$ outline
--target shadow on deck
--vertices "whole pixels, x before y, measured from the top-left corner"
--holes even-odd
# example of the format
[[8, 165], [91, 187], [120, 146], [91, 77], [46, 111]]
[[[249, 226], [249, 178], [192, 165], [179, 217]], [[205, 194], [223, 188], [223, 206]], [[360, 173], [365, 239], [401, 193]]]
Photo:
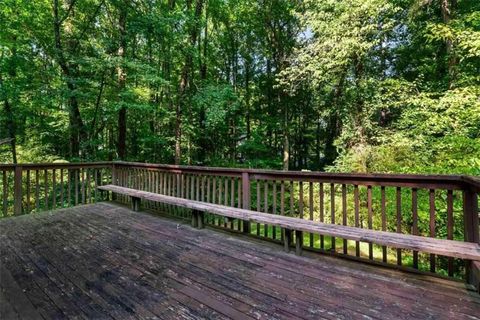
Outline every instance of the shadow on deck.
[[322, 319], [379, 318], [383, 319], [422, 318], [478, 319], [480, 315], [480, 298], [477, 294], [467, 291], [462, 283], [396, 271], [325, 256], [301, 257], [285, 253], [276, 245], [207, 229], [198, 230], [171, 220], [144, 213], [136, 213], [115, 204], [101, 203], [59, 210], [54, 213], [33, 214], [0, 220], [1, 288], [0, 293], [1, 319], [34, 318], [57, 319], [67, 318], [92, 319], [166, 318], [173, 319], [223, 318], [244, 319]]

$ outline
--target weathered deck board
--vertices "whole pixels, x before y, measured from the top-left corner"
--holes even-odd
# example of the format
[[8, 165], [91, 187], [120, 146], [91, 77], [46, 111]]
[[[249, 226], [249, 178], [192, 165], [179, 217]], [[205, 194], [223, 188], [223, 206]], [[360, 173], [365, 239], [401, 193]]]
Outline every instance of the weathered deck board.
[[[1, 287], [0, 296], [0, 310], [2, 318], [31, 318], [35, 316], [47, 319], [144, 319], [148, 318], [221, 319], [225, 318], [240, 319], [256, 318], [267, 319], [335, 319], [368, 318], [387, 319], [431, 318], [480, 319], [480, 298], [477, 294], [467, 291], [461, 283], [405, 273], [324, 256], [310, 257], [299, 257], [282, 252], [279, 246], [214, 231], [209, 229], [197, 230], [174, 221], [143, 213], [137, 213], [109, 202], [59, 210], [54, 213], [22, 216], [0, 220]], [[21, 300], [31, 306], [21, 310], [18, 306]]]

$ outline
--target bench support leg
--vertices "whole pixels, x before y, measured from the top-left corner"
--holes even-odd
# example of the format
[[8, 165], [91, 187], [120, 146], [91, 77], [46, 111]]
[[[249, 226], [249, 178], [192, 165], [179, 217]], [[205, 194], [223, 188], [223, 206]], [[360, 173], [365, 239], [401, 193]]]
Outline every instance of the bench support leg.
[[140, 198], [136, 197], [131, 197], [132, 210], [136, 212], [140, 211], [140, 202], [141, 202]]
[[197, 226], [199, 229], [203, 229], [204, 227], [204, 212], [202, 211], [198, 211], [197, 214]]
[[191, 212], [192, 218], [192, 222], [191, 220], [192, 227], [196, 228], [198, 224], [198, 218], [199, 212], [196, 210], [192, 210], [192, 214]]
[[243, 233], [250, 234], [251, 227], [250, 226], [250, 221], [244, 220], [243, 221]]
[[283, 231], [284, 237], [283, 235], [284, 241], [284, 250], [285, 252], [289, 252], [290, 250], [290, 245], [292, 241], [292, 230], [288, 229], [283, 229]]
[[301, 231], [296, 230], [295, 232], [296, 242], [295, 240], [296, 248], [296, 255], [301, 255], [302, 251], [303, 243], [303, 232]]

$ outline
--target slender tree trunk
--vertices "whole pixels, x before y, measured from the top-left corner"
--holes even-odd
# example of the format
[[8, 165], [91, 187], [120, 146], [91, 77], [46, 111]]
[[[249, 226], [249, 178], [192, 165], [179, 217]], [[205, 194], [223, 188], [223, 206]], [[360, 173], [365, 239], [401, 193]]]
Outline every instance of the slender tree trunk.
[[70, 142], [70, 157], [80, 157], [80, 144], [87, 139], [87, 132], [80, 113], [78, 100], [75, 93], [77, 88], [74, 79], [72, 79], [73, 73], [72, 75], [71, 67], [65, 58], [64, 50], [61, 38], [61, 30], [62, 22], [59, 17], [59, 5], [58, 0], [54, 0], [53, 12], [54, 14], [54, 26], [55, 48], [55, 55], [59, 64], [65, 79], [67, 87], [69, 91], [69, 120]]
[[127, 122], [127, 110], [123, 103], [121, 96], [125, 89], [126, 85], [126, 74], [125, 70], [123, 66], [126, 53], [126, 31], [127, 9], [128, 1], [124, 0], [120, 5], [119, 12], [119, 18], [118, 23], [120, 42], [119, 40], [118, 56], [120, 59], [119, 66], [117, 67], [118, 89], [119, 99], [123, 106], [119, 109], [118, 118], [118, 140], [117, 147], [118, 155], [119, 159], [125, 159], [126, 155], [126, 144]]
[[[182, 70], [179, 88], [179, 95], [175, 111], [176, 115], [175, 130], [175, 164], [180, 164], [182, 156], [181, 144], [182, 136], [182, 110], [187, 98], [187, 90], [191, 81], [190, 77], [193, 61], [191, 50], [187, 50], [185, 54], [185, 61]], [[201, 16], [203, 5], [203, 0], [197, 0], [196, 2], [194, 18], [195, 20], [190, 29], [190, 44], [191, 48], [194, 48], [197, 40], [198, 30], [199, 25], [198, 20]], [[191, 10], [191, 0], [187, 0], [187, 10]]]

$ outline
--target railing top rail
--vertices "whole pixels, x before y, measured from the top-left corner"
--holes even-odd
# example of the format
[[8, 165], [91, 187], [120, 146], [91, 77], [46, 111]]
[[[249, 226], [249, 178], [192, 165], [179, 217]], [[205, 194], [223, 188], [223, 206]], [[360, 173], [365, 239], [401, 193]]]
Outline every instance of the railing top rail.
[[56, 169], [67, 168], [82, 168], [86, 167], [93, 168], [97, 168], [110, 167], [112, 164], [112, 162], [75, 162], [65, 163], [30, 163], [8, 164], [0, 164], [0, 170], [5, 171], [12, 171], [18, 166], [28, 170]]
[[394, 186], [418, 188], [428, 188], [463, 189], [473, 181], [480, 183], [473, 177], [458, 175], [430, 175], [408, 174], [369, 174], [347, 173], [332, 173], [305, 171], [292, 171], [270, 170], [242, 168], [209, 167], [195, 166], [169, 165], [132, 162], [118, 162], [117, 160], [116, 165], [128, 167], [139, 167], [149, 169], [155, 169], [166, 170], [178, 173], [191, 173], [220, 174], [240, 176], [243, 173], [249, 173], [252, 179], [265, 180], [291, 180], [318, 181], [330, 183], [343, 183], [348, 184]]
[[132, 167], [156, 170], [163, 170], [175, 173], [190, 173], [212, 175], [222, 175], [234, 177], [239, 177], [244, 173], [248, 173], [252, 179], [263, 180], [290, 180], [312, 182], [319, 182], [343, 184], [421, 188], [442, 189], [464, 189], [468, 188], [478, 192], [480, 191], [480, 180], [478, 177], [459, 175], [438, 175], [416, 174], [370, 174], [348, 173], [331, 173], [308, 171], [291, 171], [271, 170], [243, 168], [209, 167], [157, 164], [136, 162], [114, 161], [105, 162], [83, 162], [61, 163], [36, 163], [8, 164], [0, 164], [0, 170], [5, 171], [13, 171], [18, 165], [27, 170], [91, 168], [102, 168], [114, 165], [121, 167]]

